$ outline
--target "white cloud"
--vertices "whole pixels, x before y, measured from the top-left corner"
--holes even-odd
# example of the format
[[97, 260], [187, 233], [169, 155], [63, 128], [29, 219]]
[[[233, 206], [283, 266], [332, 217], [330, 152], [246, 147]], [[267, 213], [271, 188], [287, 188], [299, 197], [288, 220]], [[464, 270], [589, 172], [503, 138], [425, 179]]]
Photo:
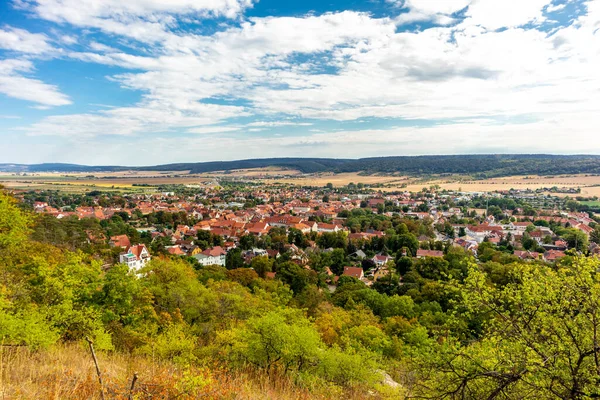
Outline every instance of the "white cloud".
[[[379, 151], [404, 152], [403, 142], [411, 153], [454, 152], [454, 144], [443, 144], [450, 138], [458, 138], [456, 152], [464, 145], [501, 151], [503, 146], [516, 152], [521, 145], [528, 151], [582, 151], [587, 147], [579, 145], [600, 122], [600, 0], [587, 1], [586, 12], [571, 25], [558, 27], [550, 34], [527, 25], [540, 23], [553, 5], [550, 0], [502, 0], [406, 1], [400, 18], [416, 17], [446, 23], [457, 17], [456, 12], [466, 8], [464, 20], [457, 24], [397, 33], [398, 19], [379, 18], [351, 11], [294, 17], [251, 18], [207, 36], [175, 29], [180, 15], [193, 13], [182, 0], [169, 11], [151, 1], [148, 10], [138, 10], [138, 4], [119, 5], [122, 15], [106, 9], [105, 1], [83, 12], [77, 5], [73, 13], [62, 16], [61, 22], [102, 29], [141, 46], [142, 50], [131, 53], [92, 41], [87, 52], [67, 52], [69, 59], [120, 67], [131, 71], [109, 77], [125, 89], [141, 92], [142, 99], [135, 105], [96, 112], [49, 117], [24, 130], [33, 135], [52, 134], [93, 140], [93, 136], [156, 134], [178, 130], [191, 134], [211, 134], [214, 158], [247, 154], [251, 150], [264, 157], [270, 151], [283, 155], [306, 154], [306, 145], [321, 155], [377, 155]], [[295, 121], [298, 117], [324, 120], [347, 121], [367, 117], [437, 120], [439, 124], [431, 128], [347, 131], [272, 140], [258, 137], [239, 138], [243, 133], [275, 127], [312, 125]], [[216, 97], [234, 105], [238, 100], [250, 106], [239, 107], [205, 104]], [[227, 124], [229, 119], [251, 115], [256, 122]], [[185, 140], [178, 137], [172, 145], [187, 149]], [[110, 44], [116, 38], [107, 34], [97, 40]], [[47, 0], [44, 4], [55, 6], [71, 1]], [[196, 137], [189, 139], [194, 149]], [[569, 140], [565, 146], [556, 140]], [[323, 128], [316, 121], [315, 130]]]
[[247, 126], [258, 127], [273, 127], [294, 126], [311, 126], [314, 124], [305, 122], [282, 121], [256, 121], [258, 122], [254, 122], [247, 124]]
[[213, 125], [233, 116], [246, 115], [245, 111], [240, 107], [195, 103], [184, 107], [153, 101], [146, 101], [134, 107], [123, 107], [110, 109], [95, 113], [50, 116], [37, 123], [23, 129], [29, 136], [37, 136], [52, 135], [78, 139], [98, 136], [146, 134], [158, 132], [167, 132], [175, 130], [192, 128], [198, 133], [202, 133], [198, 126], [205, 125]]
[[79, 43], [78, 42], [78, 40], [76, 36], [70, 35], [60, 35], [59, 40], [63, 43], [67, 45], [71, 45]]
[[17, 4], [21, 8], [31, 12], [43, 19], [59, 23], [66, 23], [81, 27], [96, 28], [108, 33], [130, 37], [143, 42], [150, 43], [166, 40], [173, 35], [168, 32], [168, 27], [176, 26], [177, 20], [176, 16], [189, 16], [195, 18], [208, 18], [215, 17], [236, 18], [240, 16], [243, 11], [253, 5], [253, 0], [114, 0], [18, 0]]
[[562, 4], [551, 5], [553, 4], [547, 5], [546, 12], [551, 13], [555, 12], [560, 11], [566, 8], [566, 3], [562, 3]]
[[469, 18], [464, 22], [483, 26], [493, 30], [505, 27], [515, 27], [524, 25], [531, 22], [544, 22], [543, 9], [551, 4], [552, 0], [504, 0], [500, 1], [496, 0], [472, 0], [466, 13]]
[[57, 87], [22, 75], [23, 73], [27, 73], [33, 71], [33, 66], [31, 62], [27, 60], [6, 59], [0, 61], [0, 93], [1, 93], [13, 98], [25, 100], [37, 103], [43, 106], [59, 106], [71, 104], [69, 97], [61, 93]]
[[551, 5], [553, 0], [430, 0], [406, 0], [401, 2], [395, 0], [394, 4], [400, 4], [407, 12], [400, 14], [396, 19], [397, 24], [404, 24], [419, 21], [433, 21], [441, 25], [448, 25], [458, 21], [452, 15], [465, 9], [465, 14], [468, 18], [462, 23], [478, 25], [493, 30], [505, 27], [515, 27], [524, 25], [531, 22], [544, 22], [543, 10], [547, 7], [547, 12], [557, 11], [564, 8], [564, 4], [555, 6]]
[[240, 127], [230, 126], [208, 126], [206, 127], [199, 127], [188, 129], [187, 132], [192, 133], [203, 134], [222, 133], [239, 131], [241, 129]]
[[25, 30], [8, 26], [3, 27], [5, 28], [0, 28], [0, 49], [3, 49], [15, 51], [23, 53], [28, 53], [37, 55], [52, 52], [53, 48], [49, 43], [48, 37], [44, 34], [32, 33]]
[[433, 21], [442, 25], [447, 25], [456, 21], [449, 16], [455, 13], [462, 10], [470, 4], [471, 0], [411, 0], [399, 1], [391, 1], [408, 11], [399, 14], [395, 21], [399, 24], [404, 24], [419, 21]]

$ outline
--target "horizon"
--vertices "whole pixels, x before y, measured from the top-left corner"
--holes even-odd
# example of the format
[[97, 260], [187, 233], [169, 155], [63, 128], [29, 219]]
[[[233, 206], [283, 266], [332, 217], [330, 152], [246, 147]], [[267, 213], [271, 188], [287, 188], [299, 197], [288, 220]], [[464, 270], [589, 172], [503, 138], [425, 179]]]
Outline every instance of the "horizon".
[[91, 166], [143, 166], [272, 158], [328, 158], [343, 159], [435, 155], [488, 155], [493, 154], [600, 155], [600, 140], [594, 140], [600, 116], [600, 0], [533, 0], [529, 1], [465, 0], [430, 1], [400, 0], [309, 2], [292, 1], [285, 4], [272, 0], [180, 1], [144, 0], [120, 3], [113, 0], [17, 0], [0, 3], [0, 164], [64, 163]]
[[[514, 157], [525, 157], [529, 156], [538, 157], [595, 157], [600, 158], [600, 154], [561, 154], [539, 153], [473, 153], [469, 154], [433, 154], [411, 155], [398, 155], [375, 157], [347, 158], [319, 157], [276, 157], [254, 158], [223, 160], [199, 161], [181, 161], [174, 163], [158, 164], [120, 165], [122, 164], [104, 165], [83, 164], [60, 162], [24, 163], [0, 162], [0, 167], [9, 166], [39, 166], [43, 165], [68, 166], [73, 166], [91, 168], [143, 168], [173, 166], [182, 164], [186, 165], [220, 163], [232, 163], [249, 161], [286, 160], [324, 160], [347, 161], [351, 162], [367, 159], [415, 158], [471, 157], [499, 156]], [[264, 168], [266, 167], [242, 167], [237, 169], [247, 169]], [[276, 164], [265, 166], [267, 167], [276, 166]]]

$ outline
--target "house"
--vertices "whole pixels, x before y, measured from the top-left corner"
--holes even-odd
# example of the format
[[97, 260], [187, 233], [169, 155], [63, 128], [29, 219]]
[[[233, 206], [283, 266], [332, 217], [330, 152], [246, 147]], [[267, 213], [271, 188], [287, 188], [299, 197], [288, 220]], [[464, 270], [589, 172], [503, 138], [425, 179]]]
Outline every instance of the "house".
[[561, 258], [566, 256], [566, 255], [563, 251], [555, 250], [549, 250], [544, 253], [544, 259], [549, 262], [553, 262], [556, 261]]
[[474, 239], [478, 243], [482, 243], [485, 239], [493, 234], [500, 236], [502, 236], [502, 227], [493, 225], [485, 224], [473, 226], [467, 226], [466, 230], [466, 234]]
[[528, 251], [523, 251], [515, 250], [513, 254], [523, 260], [538, 260], [540, 257], [540, 253], [536, 252]]
[[368, 256], [360, 249], [355, 252], [349, 255], [350, 259], [351, 258], [362, 260], [366, 258]]
[[119, 262], [127, 265], [130, 270], [139, 270], [144, 266], [151, 260], [151, 256], [148, 250], [144, 244], [139, 244], [137, 245], [128, 247], [126, 251], [120, 254]]
[[417, 251], [416, 258], [421, 259], [419, 258], [432, 257], [443, 257], [444, 255], [443, 251], [432, 250], [418, 249]]
[[386, 255], [378, 254], [373, 257], [372, 260], [377, 266], [381, 266], [385, 265], [390, 261], [394, 260], [394, 258], [388, 255]]
[[174, 245], [176, 246], [170, 246], [166, 247], [167, 252], [172, 255], [184, 256], [186, 254], [179, 245]]
[[116, 236], [112, 236], [110, 239], [110, 246], [115, 247], [119, 247], [125, 249], [131, 247], [130, 239], [129, 239], [127, 235], [118, 235]]
[[343, 277], [344, 276], [349, 276], [354, 278], [361, 279], [364, 277], [364, 273], [362, 268], [360, 267], [344, 267]]
[[247, 230], [248, 233], [251, 234], [258, 236], [262, 236], [268, 233], [270, 225], [266, 222], [256, 222], [248, 227]]
[[226, 256], [227, 252], [222, 248], [219, 245], [210, 249], [207, 249], [198, 254], [192, 257], [197, 259], [200, 264], [204, 266], [210, 265], [214, 265], [225, 266], [226, 264]]
[[336, 224], [318, 223], [317, 226], [317, 230], [319, 233], [328, 232], [332, 232], [336, 233], [343, 229], [342, 228], [342, 227]]

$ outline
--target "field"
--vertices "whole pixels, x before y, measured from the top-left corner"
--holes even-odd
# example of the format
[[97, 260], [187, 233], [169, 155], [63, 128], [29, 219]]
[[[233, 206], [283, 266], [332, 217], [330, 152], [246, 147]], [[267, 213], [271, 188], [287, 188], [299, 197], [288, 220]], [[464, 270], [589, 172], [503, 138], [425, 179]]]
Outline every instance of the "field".
[[474, 180], [467, 176], [455, 175], [425, 179], [398, 175], [347, 173], [338, 174], [324, 173], [307, 175], [295, 170], [271, 167], [265, 168], [235, 170], [201, 174], [189, 174], [189, 171], [179, 172], [168, 171], [164, 172], [152, 171], [128, 171], [108, 173], [95, 173], [63, 174], [55, 173], [23, 174], [10, 174], [0, 175], [0, 184], [13, 189], [28, 190], [44, 190], [51, 189], [79, 193], [93, 190], [139, 192], [154, 192], [159, 185], [170, 184], [205, 185], [217, 185], [219, 180], [230, 179], [247, 179], [270, 185], [275, 183], [302, 186], [315, 186], [322, 187], [330, 183], [337, 187], [345, 186], [349, 183], [375, 185], [377, 190], [386, 191], [394, 191], [403, 190], [417, 192], [436, 184], [442, 189], [469, 192], [481, 192], [502, 191], [512, 189], [530, 189], [551, 188], [580, 189], [580, 193], [554, 193], [558, 196], [569, 196], [600, 197], [600, 176], [588, 175], [536, 176], [515, 176], [482, 180]]
[[259, 178], [266, 178], [276, 176], [297, 176], [302, 175], [301, 171], [276, 167], [266, 167], [264, 168], [241, 169], [226, 171], [220, 171], [208, 173], [201, 174], [201, 176], [211, 177], [220, 176], [238, 177]]
[[582, 204], [592, 207], [600, 207], [600, 201], [581, 201]]
[[[139, 192], [155, 191], [157, 185], [168, 184], [195, 184], [210, 183], [213, 179], [203, 176], [181, 172], [174, 173], [166, 172], [146, 171], [140, 172], [134, 171], [126, 172], [102, 173], [74, 173], [70, 174], [54, 173], [12, 174], [0, 175], [0, 184], [12, 189], [25, 190], [59, 190], [64, 192], [79, 193], [93, 190]], [[147, 185], [142, 187], [133, 185]]]
[[340, 174], [326, 173], [316, 174], [308, 176], [302, 176], [297, 178], [275, 179], [265, 179], [265, 183], [280, 183], [303, 186], [324, 186], [331, 182], [336, 187], [345, 186], [350, 183], [377, 184], [390, 184], [399, 186], [403, 183], [410, 182], [410, 178], [401, 176], [379, 175], [361, 175], [358, 173], [342, 173]]
[[296, 178], [276, 179], [265, 179], [264, 183], [282, 183], [296, 185], [324, 186], [328, 183], [332, 183], [336, 187], [345, 186], [352, 182], [356, 183], [383, 185], [377, 190], [388, 191], [406, 190], [413, 192], [417, 192], [436, 184], [443, 189], [470, 192], [484, 192], [514, 189], [535, 189], [555, 187], [573, 189], [581, 189], [581, 194], [558, 193], [559, 196], [584, 196], [589, 197], [600, 196], [600, 176], [578, 175], [570, 175], [546, 177], [542, 176], [517, 176], [480, 180], [473, 180], [469, 177], [463, 176], [455, 176], [423, 180], [404, 176], [376, 175], [362, 175], [358, 173], [346, 173], [342, 174], [318, 174], [311, 176], [304, 176]]

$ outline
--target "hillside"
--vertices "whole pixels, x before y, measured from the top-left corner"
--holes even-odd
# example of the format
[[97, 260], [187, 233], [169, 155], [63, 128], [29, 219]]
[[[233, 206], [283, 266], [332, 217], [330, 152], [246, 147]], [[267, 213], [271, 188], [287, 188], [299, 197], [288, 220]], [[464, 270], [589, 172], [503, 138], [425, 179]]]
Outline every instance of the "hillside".
[[0, 164], [0, 171], [11, 172], [91, 172], [133, 170], [144, 171], [189, 171], [193, 173], [203, 173], [219, 171], [272, 167], [280, 167], [298, 170], [304, 173], [335, 172], [395, 173], [413, 175], [446, 174], [468, 174], [478, 178], [531, 174], [532, 175], [585, 174], [600, 174], [600, 155], [570, 155], [566, 156], [554, 155], [432, 155], [430, 156], [407, 156], [364, 158], [355, 160], [319, 158], [277, 158], [189, 163], [180, 163], [139, 167], [113, 166], [88, 166], [72, 164], [55, 164], [51, 163], [30, 165], [20, 164]]

